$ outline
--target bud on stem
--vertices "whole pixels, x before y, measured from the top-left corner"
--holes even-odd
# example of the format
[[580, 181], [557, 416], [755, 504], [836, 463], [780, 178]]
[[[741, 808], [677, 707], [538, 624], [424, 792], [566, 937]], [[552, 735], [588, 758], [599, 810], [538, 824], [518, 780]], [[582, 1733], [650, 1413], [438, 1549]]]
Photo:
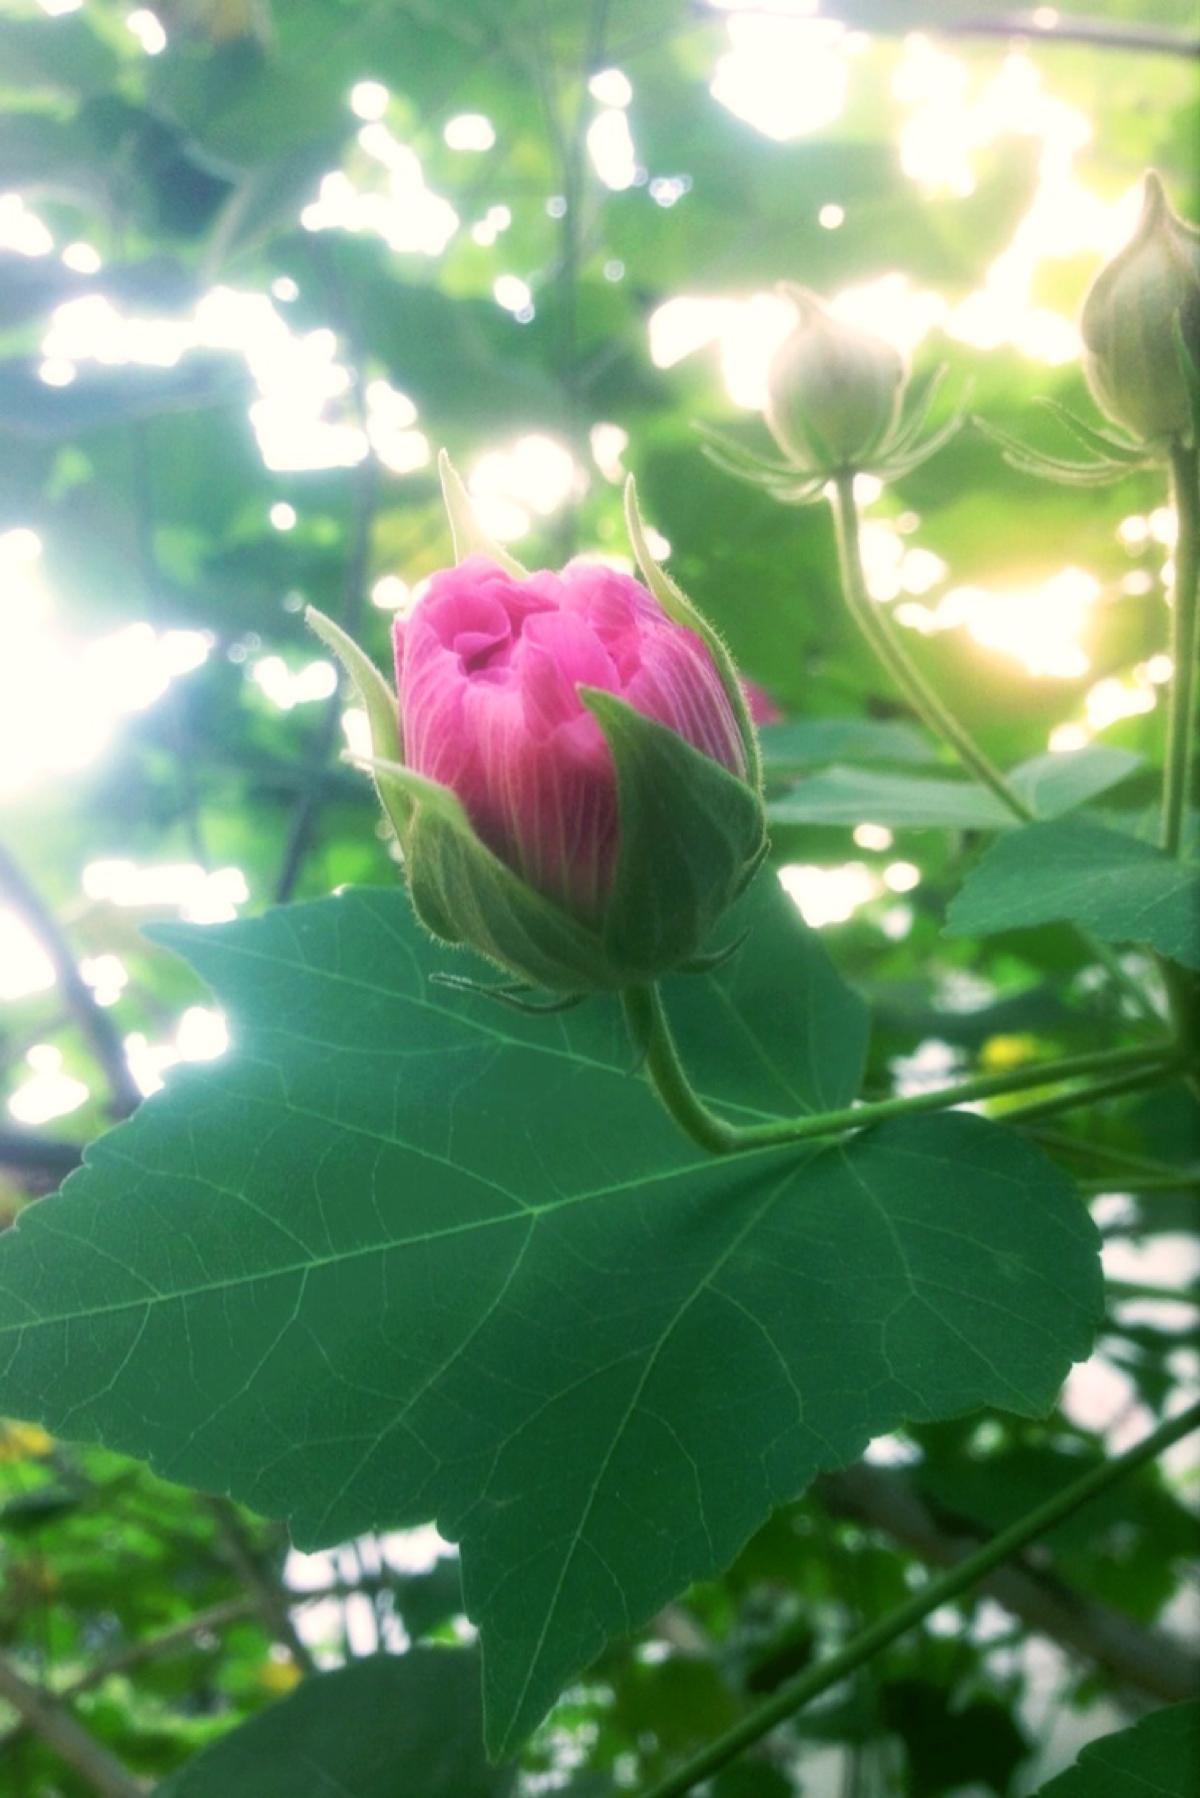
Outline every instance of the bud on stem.
[[1172, 211], [1159, 176], [1152, 170], [1145, 175], [1142, 212], [1131, 240], [1096, 276], [1085, 299], [1080, 319], [1085, 376], [1099, 409], [1142, 441], [1157, 444], [1170, 439], [1193, 445], [1197, 429], [1194, 395], [1200, 359], [1200, 232]]

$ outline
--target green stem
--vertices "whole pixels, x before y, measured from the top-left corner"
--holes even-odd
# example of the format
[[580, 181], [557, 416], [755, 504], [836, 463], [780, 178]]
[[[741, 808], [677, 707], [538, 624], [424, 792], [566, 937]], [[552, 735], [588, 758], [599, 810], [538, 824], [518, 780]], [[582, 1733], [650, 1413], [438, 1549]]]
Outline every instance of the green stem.
[[1034, 822], [1035, 814], [978, 745], [968, 730], [944, 705], [939, 695], [909, 658], [885, 614], [869, 596], [863, 572], [857, 507], [853, 490], [854, 474], [847, 472], [835, 477], [833, 507], [841, 580], [846, 603], [861, 632], [917, 716], [955, 751], [962, 764], [1022, 822]]
[[[1163, 784], [1161, 840], [1166, 852], [1177, 858], [1183, 854], [1188, 824], [1196, 743], [1197, 648], [1200, 625], [1200, 450], [1174, 443], [1171, 453], [1171, 495], [1178, 521], [1170, 631], [1171, 678]], [[1200, 1039], [1200, 979], [1192, 972], [1160, 956], [1157, 960], [1166, 990], [1177, 1040], [1185, 1050]]]
[[1181, 851], [1188, 810], [1194, 748], [1198, 604], [1200, 600], [1200, 451], [1175, 443], [1171, 455], [1172, 497], [1178, 521], [1170, 648], [1173, 670], [1168, 717], [1163, 796], [1162, 843], [1169, 854], [1178, 857]]
[[[943, 1089], [749, 1125], [737, 1125], [713, 1112], [693, 1089], [684, 1068], [656, 985], [626, 988], [621, 997], [631, 1038], [644, 1060], [647, 1074], [662, 1104], [689, 1137], [711, 1153], [722, 1154], [797, 1143], [857, 1130], [891, 1119], [1095, 1075], [1157, 1077], [1172, 1055], [1170, 1047], [1149, 1045], [1095, 1052], [977, 1077]], [[1084, 1103], [1108, 1087], [1107, 1081], [1093, 1088], [1084, 1087], [1057, 1099], [1057, 1103]]]
[[[918, 717], [955, 752], [962, 764], [1022, 822], [1036, 822], [1038, 818], [947, 707], [904, 650], [886, 612], [869, 598], [863, 571], [857, 505], [854, 495], [852, 472], [835, 478], [833, 508], [841, 582], [847, 605], [866, 640]], [[1081, 932], [1093, 957], [1103, 966], [1116, 986], [1127, 992], [1142, 1017], [1154, 1018], [1153, 1008], [1135, 981], [1131, 980], [1114, 949]]]
[[1184, 1071], [1185, 1063], [1181, 1056], [1167, 1052], [1157, 1064], [1092, 1084], [1085, 1088], [1056, 1095], [1006, 1110], [1003, 1119], [1004, 1123], [1024, 1125], [1084, 1104], [1093, 1105], [1162, 1083], [1164, 1079]]
[[1112, 1177], [1106, 1180], [1098, 1179], [1077, 1180], [1073, 1183], [1082, 1197], [1093, 1197], [1117, 1192], [1138, 1195], [1157, 1192], [1176, 1193], [1188, 1191], [1200, 1185], [1200, 1171], [1181, 1168], [1178, 1172], [1169, 1174], [1122, 1176]]
[[1120, 1457], [1088, 1472], [940, 1576], [926, 1582], [922, 1589], [888, 1616], [856, 1635], [845, 1647], [808, 1672], [786, 1683], [777, 1693], [672, 1774], [645, 1791], [641, 1798], [681, 1798], [818, 1696], [833, 1687], [948, 1601], [953, 1600], [1073, 1512], [1200, 1426], [1199, 1404], [1165, 1423]]
[[1163, 1300], [1195, 1306], [1200, 1302], [1200, 1294], [1195, 1287], [1175, 1289], [1146, 1282], [1123, 1281], [1110, 1279], [1105, 1282], [1106, 1297], [1111, 1301], [1144, 1300], [1156, 1301]]
[[1048, 1130], [1035, 1133], [1043, 1148], [1057, 1152], [1074, 1154], [1084, 1158], [1106, 1162], [1113, 1171], [1106, 1190], [1120, 1190], [1116, 1182], [1126, 1174], [1162, 1177], [1178, 1176], [1185, 1180], [1195, 1177], [1197, 1170], [1186, 1165], [1176, 1166], [1154, 1158], [1140, 1155], [1104, 1143]]

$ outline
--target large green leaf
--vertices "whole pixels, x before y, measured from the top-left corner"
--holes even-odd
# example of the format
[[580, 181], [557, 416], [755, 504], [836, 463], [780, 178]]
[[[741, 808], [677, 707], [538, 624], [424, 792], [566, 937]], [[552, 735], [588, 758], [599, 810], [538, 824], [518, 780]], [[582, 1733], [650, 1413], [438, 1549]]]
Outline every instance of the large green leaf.
[[937, 748], [912, 725], [863, 717], [835, 717], [789, 720], [760, 727], [759, 737], [764, 769], [770, 774], [784, 774], [801, 767], [837, 762], [895, 764], [938, 764]]
[[821, 823], [856, 825], [865, 822], [900, 828], [1000, 829], [1011, 823], [1011, 815], [998, 798], [982, 787], [961, 779], [940, 779], [834, 765], [807, 779], [767, 807], [769, 822], [778, 825]]
[[1029, 826], [997, 842], [976, 866], [948, 910], [947, 934], [989, 933], [1064, 919], [1074, 922], [1106, 941], [1143, 943], [1188, 967], [1200, 967], [1200, 868], [1175, 861], [1157, 847], [1085, 819], [1075, 818]]
[[1008, 777], [1013, 788], [1040, 818], [1054, 817], [1069, 811], [1117, 785], [1142, 765], [1143, 757], [1136, 752], [1111, 745], [1092, 743], [1071, 752], [1049, 752], [1034, 757], [1011, 770]]
[[[894, 827], [938, 827], [958, 829], [1013, 829], [1020, 820], [986, 787], [961, 779], [939, 779], [835, 765], [803, 782], [769, 806], [770, 819], [779, 824], [872, 822]], [[1013, 789], [1041, 819], [1054, 817], [1086, 802], [1117, 784], [1141, 764], [1142, 758], [1134, 752], [1103, 745], [1090, 745], [1072, 753], [1039, 755], [1013, 769], [1008, 777]], [[901, 730], [903, 726], [874, 726], [875, 730]]]
[[331, 1798], [502, 1798], [513, 1789], [513, 1773], [489, 1765], [483, 1750], [477, 1656], [460, 1650], [418, 1649], [402, 1656], [377, 1655], [304, 1682], [288, 1697], [227, 1734], [156, 1788], [156, 1798]]
[[[429, 983], [447, 957], [419, 932], [400, 893], [355, 892], [216, 929], [169, 932], [234, 1015], [235, 1052], [189, 1074], [90, 1150], [87, 1166], [0, 1242], [0, 1409], [149, 1457], [165, 1473], [288, 1517], [308, 1546], [432, 1517], [462, 1548], [466, 1605], [482, 1629], [489, 1743], [506, 1753], [610, 1636], [640, 1624], [691, 1580], [720, 1570], [773, 1507], [898, 1423], [1000, 1404], [1029, 1415], [1047, 1409], [1071, 1360], [1086, 1353], [1101, 1304], [1095, 1234], [1064, 1177], [1013, 1133], [966, 1114], [903, 1120], [832, 1147], [707, 1158], [682, 1137], [635, 1076], [613, 1002], [534, 1019]], [[846, 1103], [857, 1079], [864, 1020], [769, 875], [750, 894], [751, 941], [712, 982], [672, 983], [684, 1056], [735, 1071], [709, 1090], [745, 1115]]]
[[1077, 1764], [1042, 1787], [1038, 1798], [1192, 1798], [1200, 1781], [1200, 1702], [1188, 1701], [1154, 1712], [1131, 1727], [1092, 1743], [1082, 1751]]

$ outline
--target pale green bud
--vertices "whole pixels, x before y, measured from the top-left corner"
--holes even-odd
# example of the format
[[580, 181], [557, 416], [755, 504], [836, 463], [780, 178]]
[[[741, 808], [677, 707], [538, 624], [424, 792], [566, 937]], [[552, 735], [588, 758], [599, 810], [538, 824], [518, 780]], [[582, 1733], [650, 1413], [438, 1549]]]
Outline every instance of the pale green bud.
[[1085, 299], [1079, 323], [1084, 344], [1083, 371], [1096, 402], [1108, 417], [1144, 441], [1191, 437], [1194, 430], [1191, 402], [1180, 353], [1180, 343], [1193, 365], [1200, 365], [1200, 232], [1172, 211], [1159, 176], [1152, 170], [1145, 177], [1142, 213], [1132, 239], [1098, 272]]
[[868, 466], [897, 424], [907, 372], [903, 358], [887, 340], [836, 318], [809, 290], [786, 283], [781, 289], [800, 312], [797, 326], [777, 351], [768, 369], [765, 419], [778, 444], [799, 470], [816, 474], [835, 474]]

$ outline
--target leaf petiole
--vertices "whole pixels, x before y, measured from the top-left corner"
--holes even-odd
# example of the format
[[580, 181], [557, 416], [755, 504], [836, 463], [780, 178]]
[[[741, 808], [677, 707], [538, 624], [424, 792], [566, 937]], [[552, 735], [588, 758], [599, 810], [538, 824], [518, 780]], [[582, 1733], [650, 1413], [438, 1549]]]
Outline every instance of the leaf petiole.
[[647, 1789], [641, 1798], [681, 1798], [822, 1693], [837, 1684], [941, 1606], [964, 1592], [1087, 1502], [1163, 1452], [1200, 1426], [1200, 1403], [1164, 1423], [1120, 1457], [1091, 1470], [992, 1539], [951, 1569], [931, 1581], [894, 1611], [866, 1629], [816, 1667], [794, 1679], [674, 1773]]
[[864, 576], [853, 474], [847, 472], [832, 482], [832, 499], [842, 591], [847, 607], [868, 643], [916, 715], [953, 750], [963, 765], [1002, 802], [1008, 811], [1023, 822], [1033, 821], [1035, 814], [947, 707], [898, 641], [888, 619], [870, 597]]
[[682, 1063], [656, 984], [627, 988], [621, 995], [627, 1026], [650, 1083], [665, 1108], [688, 1136], [712, 1154], [728, 1154], [843, 1135], [887, 1120], [924, 1111], [935, 1111], [1020, 1091], [1098, 1076], [1105, 1077], [1043, 1102], [1057, 1109], [1088, 1102], [1116, 1084], [1159, 1077], [1179, 1059], [1170, 1043], [1099, 1051], [979, 1076], [942, 1089], [741, 1126], [715, 1113], [693, 1088]]
[[1163, 795], [1162, 846], [1173, 856], [1180, 855], [1187, 814], [1194, 749], [1198, 610], [1200, 606], [1200, 450], [1177, 443], [1172, 448], [1172, 491], [1178, 523], [1171, 629], [1172, 674]]
[[[1037, 813], [985, 753], [966, 726], [954, 715], [906, 652], [887, 613], [870, 598], [864, 571], [853, 473], [845, 473], [830, 485], [843, 599], [865, 639], [917, 717], [954, 752], [961, 764], [1022, 823], [1036, 822]], [[1144, 993], [1128, 976], [1114, 950], [1085, 936], [1089, 949], [1117, 986], [1127, 993], [1142, 1016], [1154, 1015]], [[1195, 488], [1196, 466], [1193, 455], [1192, 482]], [[1192, 655], [1195, 651], [1193, 606]]]

